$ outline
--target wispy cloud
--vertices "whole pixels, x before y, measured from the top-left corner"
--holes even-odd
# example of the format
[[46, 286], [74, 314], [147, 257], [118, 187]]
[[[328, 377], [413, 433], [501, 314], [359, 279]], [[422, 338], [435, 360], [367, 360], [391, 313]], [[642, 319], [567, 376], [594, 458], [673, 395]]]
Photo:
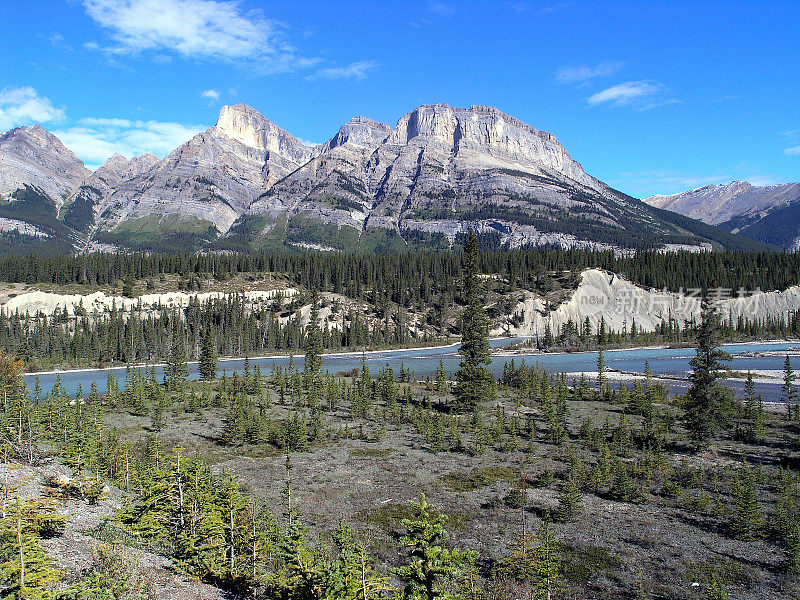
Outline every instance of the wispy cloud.
[[651, 194], [653, 190], [661, 190], [657, 193], [669, 194], [705, 186], [728, 182], [733, 178], [729, 174], [702, 175], [687, 173], [675, 170], [664, 170], [659, 169], [635, 172], [623, 172], [617, 179], [610, 181], [614, 185], [622, 185], [638, 194]]
[[429, 10], [435, 14], [442, 17], [450, 17], [454, 16], [456, 11], [454, 5], [450, 3], [441, 1], [430, 1], [429, 4]]
[[265, 18], [258, 13], [243, 10], [239, 2], [227, 0], [172, 0], [168, 2], [161, 0], [83, 0], [84, 7], [91, 18], [108, 33], [112, 41], [111, 45], [103, 45], [93, 42], [86, 44], [86, 48], [101, 50], [113, 56], [151, 53], [153, 57], [172, 53], [185, 58], [209, 58], [234, 61], [246, 60], [257, 63], [260, 69], [267, 72], [285, 72], [314, 66], [319, 60], [302, 56], [286, 41], [282, 26], [278, 22]]
[[545, 15], [559, 12], [565, 9], [569, 6], [568, 2], [555, 3], [547, 5], [541, 6], [525, 0], [514, 2], [512, 2], [508, 5], [511, 10], [522, 13], [527, 12], [535, 12], [541, 15]]
[[65, 52], [72, 52], [74, 49], [72, 45], [66, 41], [65, 37], [61, 33], [53, 32], [48, 35], [40, 34], [39, 37], [48, 41], [52, 46]]
[[755, 186], [766, 186], [779, 184], [787, 182], [786, 178], [768, 174], [755, 174], [740, 178]]
[[[797, 142], [800, 137], [800, 129], [793, 129], [780, 132], [781, 137], [785, 138], [784, 143], [792, 144]], [[800, 145], [787, 147], [783, 151], [783, 153], [790, 156], [796, 156], [800, 155]]]
[[587, 98], [587, 103], [591, 106], [607, 105], [620, 106], [634, 106], [641, 110], [645, 110], [663, 105], [676, 103], [680, 101], [666, 96], [667, 90], [663, 84], [649, 80], [623, 82], [596, 93]]
[[650, 170], [620, 173], [618, 177], [608, 182], [612, 185], [621, 188], [638, 197], [645, 197], [657, 194], [668, 195], [679, 193], [711, 185], [725, 184], [734, 181], [745, 181], [755, 186], [763, 186], [784, 183], [785, 179], [771, 174], [760, 172], [752, 165], [736, 165], [731, 168], [730, 172], [714, 174], [705, 174], [689, 173], [677, 170]]
[[557, 3], [545, 6], [539, 9], [539, 14], [549, 14], [553, 13], [558, 12], [565, 9], [570, 5], [566, 1], [561, 3]]
[[15, 127], [37, 123], [61, 122], [65, 117], [64, 108], [56, 108], [48, 98], [39, 96], [37, 91], [31, 86], [14, 88], [8, 87], [0, 90], [0, 131], [4, 131]]
[[378, 62], [371, 60], [353, 62], [349, 65], [342, 67], [332, 67], [320, 69], [315, 73], [307, 77], [308, 80], [321, 79], [339, 80], [344, 79], [357, 79], [362, 80], [368, 77], [369, 72], [375, 70], [378, 66]]
[[116, 152], [129, 157], [150, 153], [163, 157], [198, 133], [204, 130], [204, 126], [168, 122], [133, 120], [114, 118], [85, 118], [80, 120], [73, 126], [52, 132], [91, 168], [98, 166]]
[[213, 102], [218, 101], [220, 97], [220, 92], [214, 89], [208, 89], [200, 92], [200, 97], [208, 99]]
[[711, 103], [717, 103], [728, 102], [738, 100], [743, 97], [739, 94], [729, 94], [724, 96], [717, 98], [711, 101]]
[[567, 84], [578, 83], [583, 84], [588, 82], [593, 79], [605, 77], [612, 75], [625, 66], [623, 62], [605, 61], [594, 65], [571, 65], [565, 66], [558, 70], [555, 78], [557, 83], [562, 84]]

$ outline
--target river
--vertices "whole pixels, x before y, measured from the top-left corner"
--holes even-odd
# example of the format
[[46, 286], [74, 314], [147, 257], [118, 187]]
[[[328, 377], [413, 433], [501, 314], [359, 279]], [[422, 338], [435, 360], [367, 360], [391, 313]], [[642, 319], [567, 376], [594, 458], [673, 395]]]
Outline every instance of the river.
[[[694, 354], [693, 348], [641, 348], [605, 351], [606, 368], [613, 371], [642, 373], [648, 361], [654, 374], [669, 377], [663, 382], [670, 388], [678, 392], [686, 389], [686, 383], [672, 378], [685, 378], [689, 370], [689, 361]], [[373, 375], [387, 364], [397, 372], [403, 364], [418, 377], [434, 374], [441, 357], [448, 375], [452, 376], [459, 367], [458, 344], [445, 347], [379, 351], [366, 353], [367, 362]], [[731, 367], [737, 371], [767, 371], [779, 376], [787, 352], [795, 370], [800, 370], [800, 342], [765, 342], [764, 343], [730, 344], [722, 347], [734, 356]], [[551, 373], [563, 372], [570, 374], [596, 371], [597, 352], [561, 353], [494, 356], [490, 369], [496, 375], [500, 375], [506, 362], [513, 360], [518, 364], [523, 360], [528, 364], [538, 363]], [[38, 376], [42, 394], [49, 392], [58, 377], [67, 391], [74, 394], [80, 384], [86, 393], [94, 380], [101, 394], [105, 391], [109, 372], [122, 384], [125, 377], [125, 367], [107, 369], [92, 369], [26, 374], [25, 379], [31, 391]], [[323, 368], [333, 374], [361, 367], [362, 353], [336, 353], [324, 355]], [[766, 402], [780, 401], [780, 379], [768, 380], [760, 378], [756, 388]], [[257, 363], [265, 374], [271, 373], [272, 365], [288, 365], [290, 358], [285, 355], [249, 359], [252, 367]], [[219, 374], [243, 371], [244, 359], [220, 359]], [[491, 347], [499, 349], [521, 341], [519, 338], [492, 339]], [[190, 380], [198, 377], [197, 362], [189, 363]], [[744, 382], [730, 379], [725, 384], [740, 390]], [[294, 357], [294, 364], [302, 369], [303, 357]], [[163, 377], [163, 368], [156, 366], [157, 377]]]

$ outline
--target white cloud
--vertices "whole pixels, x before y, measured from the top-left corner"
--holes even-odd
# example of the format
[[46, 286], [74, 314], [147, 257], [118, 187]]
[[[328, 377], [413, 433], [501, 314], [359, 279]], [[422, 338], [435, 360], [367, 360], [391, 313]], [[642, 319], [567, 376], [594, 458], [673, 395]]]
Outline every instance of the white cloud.
[[660, 83], [648, 80], [625, 82], [605, 89], [592, 95], [586, 100], [589, 105], [594, 106], [605, 104], [620, 106], [636, 105], [643, 110], [666, 104], [675, 103], [679, 100], [663, 97], [667, 89]]
[[790, 155], [800, 155], [800, 146], [796, 146], [794, 147], [786, 148], [784, 151], [785, 154]]
[[8, 87], [0, 90], [0, 132], [16, 127], [36, 123], [46, 123], [62, 121], [66, 117], [63, 109], [54, 107], [50, 100], [45, 97], [40, 97], [35, 89], [31, 87], [12, 88]]
[[375, 70], [379, 64], [375, 61], [369, 60], [367, 61], [360, 61], [354, 62], [347, 66], [343, 67], [332, 67], [320, 69], [313, 75], [306, 77], [310, 80], [322, 78], [335, 80], [342, 79], [363, 79], [367, 78], [369, 72]]
[[209, 90], [204, 90], [200, 92], [200, 97], [208, 99], [212, 101], [217, 101], [220, 97], [220, 92], [214, 89], [207, 89]]
[[610, 76], [620, 70], [625, 64], [621, 62], [605, 61], [593, 66], [589, 65], [574, 65], [562, 67], [556, 74], [556, 80], [558, 84], [585, 83], [593, 79], [597, 78]]
[[82, 0], [87, 12], [96, 23], [109, 32], [114, 44], [106, 48], [91, 42], [85, 47], [103, 50], [113, 55], [137, 54], [150, 51], [154, 53], [173, 52], [185, 58], [207, 58], [256, 61], [263, 72], [285, 72], [312, 66], [317, 63], [317, 59], [302, 57], [286, 42], [280, 23], [264, 18], [259, 13], [244, 11], [238, 2], [225, 0]]
[[148, 121], [108, 118], [85, 118], [79, 120], [74, 126], [53, 132], [66, 146], [72, 150], [88, 165], [99, 165], [112, 155], [118, 153], [130, 157], [150, 153], [163, 157], [198, 133], [203, 131], [205, 127], [168, 122]]

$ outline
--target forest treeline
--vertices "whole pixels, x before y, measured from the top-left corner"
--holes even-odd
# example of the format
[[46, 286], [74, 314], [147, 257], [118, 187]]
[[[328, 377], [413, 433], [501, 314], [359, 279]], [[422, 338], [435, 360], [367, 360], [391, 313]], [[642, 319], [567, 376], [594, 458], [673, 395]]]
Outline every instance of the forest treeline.
[[[253, 305], [238, 294], [199, 302], [195, 296], [184, 309], [165, 308], [151, 311], [113, 309], [99, 317], [81, 314], [75, 317], [59, 311], [50, 316], [27, 316], [0, 312], [0, 347], [26, 360], [30, 371], [41, 366], [66, 363], [75, 365], [148, 362], [166, 360], [178, 350], [190, 359], [198, 359], [204, 342], [213, 345], [216, 354], [222, 356], [251, 356], [273, 351], [294, 352], [302, 349], [308, 333], [298, 310], [308, 299], [299, 296], [285, 302], [279, 297], [267, 306]], [[360, 311], [337, 308], [337, 328], [325, 324], [321, 329], [321, 345], [329, 350], [396, 347], [411, 342], [420, 346], [441, 339], [412, 334], [399, 311], [385, 313], [385, 317], [369, 320]]]
[[[307, 288], [344, 294], [350, 297], [372, 301], [378, 296], [407, 307], [417, 301], [428, 302], [434, 295], [452, 291], [463, 267], [464, 256], [462, 252], [385, 254], [313, 253], [274, 253], [262, 254], [202, 254], [98, 253], [56, 256], [8, 256], [0, 258], [0, 281], [34, 284], [78, 284], [94, 286], [114, 285], [127, 279], [143, 280], [165, 274], [175, 274], [187, 279], [203, 276], [225, 280], [238, 274], [267, 272], [284, 276], [290, 281]], [[513, 288], [547, 289], [552, 275], [570, 272], [576, 277], [585, 268], [599, 268], [620, 274], [639, 285], [672, 290], [715, 287], [765, 291], [781, 289], [797, 284], [800, 277], [800, 253], [688, 252], [665, 253], [649, 250], [623, 255], [611, 251], [541, 248], [540, 249], [481, 253], [478, 266], [481, 272], [499, 277]]]
[[[176, 353], [190, 360], [201, 358], [203, 345], [211, 345], [216, 356], [258, 356], [275, 352], [291, 353], [303, 351], [308, 335], [308, 327], [301, 317], [300, 308], [310, 301], [310, 294], [299, 294], [289, 299], [278, 297], [267, 305], [252, 305], [241, 294], [200, 301], [194, 296], [185, 309], [165, 308], [154, 311], [114, 309], [102, 315], [79, 314], [74, 317], [60, 310], [49, 316], [0, 313], [0, 347], [25, 360], [30, 372], [56, 365], [89, 366], [170, 361]], [[388, 309], [369, 317], [358, 310], [345, 308], [331, 302], [336, 327], [327, 322], [321, 326], [320, 345], [327, 351], [375, 349], [438, 344], [454, 339], [445, 332], [422, 332], [409, 328], [403, 309]], [[584, 350], [656, 343], [683, 344], [692, 341], [697, 323], [682, 323], [665, 319], [654, 332], [643, 332], [633, 320], [624, 330], [612, 331], [601, 322], [596, 328], [587, 321], [579, 324], [569, 320], [557, 331], [546, 328], [543, 334], [528, 343], [546, 351]], [[786, 314], [760, 320], [739, 319], [722, 325], [724, 340], [779, 338], [800, 335], [800, 311], [791, 311]]]

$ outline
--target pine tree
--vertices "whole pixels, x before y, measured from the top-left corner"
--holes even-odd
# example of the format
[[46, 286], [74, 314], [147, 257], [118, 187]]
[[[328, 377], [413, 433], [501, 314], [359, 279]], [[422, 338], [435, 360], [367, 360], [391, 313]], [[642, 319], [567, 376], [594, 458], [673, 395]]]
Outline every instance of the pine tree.
[[381, 597], [380, 593], [394, 591], [387, 578], [377, 575], [372, 567], [371, 562], [363, 545], [355, 537], [351, 529], [343, 521], [331, 533], [333, 556], [324, 569], [324, 590], [327, 598], [346, 600], [362, 600]]
[[397, 534], [399, 544], [405, 551], [404, 564], [395, 572], [404, 586], [404, 597], [422, 600], [436, 600], [440, 598], [449, 598], [448, 592], [454, 589], [468, 564], [474, 560], [474, 553], [455, 549], [450, 550], [444, 547], [450, 535], [445, 527], [448, 517], [435, 511], [422, 493], [418, 502], [412, 502], [413, 517], [401, 520], [403, 531]]
[[316, 378], [319, 373], [322, 366], [322, 353], [323, 349], [322, 344], [318, 303], [319, 303], [318, 293], [314, 291], [311, 298], [311, 307], [310, 311], [309, 322], [306, 328], [306, 335], [304, 347], [305, 355], [305, 374], [308, 379]]
[[724, 584], [715, 577], [711, 583], [708, 588], [707, 593], [707, 600], [728, 600], [729, 598], [725, 588]]
[[279, 570], [268, 578], [267, 585], [268, 597], [290, 600], [298, 600], [324, 598], [323, 591], [325, 584], [325, 565], [321, 558], [311, 547], [306, 537], [308, 527], [296, 520], [288, 525], [285, 533], [281, 538], [278, 545], [278, 556], [282, 564]]
[[788, 519], [781, 536], [783, 541], [785, 562], [783, 564], [783, 569], [788, 572], [796, 574], [800, 572], [800, 518], [796, 515], [791, 515]]
[[571, 474], [563, 486], [559, 495], [559, 503], [556, 511], [555, 516], [559, 521], [568, 522], [576, 521], [582, 509], [582, 493], [576, 481], [576, 477]]
[[606, 386], [606, 382], [605, 369], [606, 371], [604, 354], [602, 348], [599, 348], [597, 356], [597, 371], [596, 390], [598, 395], [602, 397], [605, 391]]
[[470, 410], [482, 401], [494, 397], [493, 375], [482, 365], [489, 365], [491, 361], [488, 333], [489, 322], [483, 306], [483, 293], [478, 271], [478, 242], [474, 232], [470, 232], [465, 248], [464, 255], [463, 283], [466, 306], [461, 317], [462, 344], [459, 349], [461, 360], [460, 367], [456, 375], [457, 384], [455, 393], [457, 408], [464, 411]]
[[743, 467], [737, 471], [733, 486], [733, 494], [735, 505], [735, 511], [730, 522], [730, 529], [736, 537], [745, 540], [752, 540], [760, 536], [763, 525], [763, 518], [757, 497], [751, 469]]
[[798, 394], [794, 384], [796, 376], [792, 368], [789, 355], [786, 355], [784, 365], [784, 373], [782, 389], [783, 395], [783, 399], [786, 404], [788, 415], [791, 417], [798, 414], [797, 404]]
[[218, 366], [217, 350], [216, 343], [213, 331], [209, 329], [204, 337], [199, 358], [199, 371], [201, 379], [209, 381], [215, 379]]
[[6, 515], [0, 522], [0, 592], [4, 598], [19, 600], [48, 600], [54, 597], [51, 585], [61, 578], [61, 573], [53, 567], [53, 560], [45, 552], [40, 543], [41, 534], [63, 531], [65, 517], [59, 517], [52, 502], [41, 500], [26, 500], [16, 497]]
[[691, 438], [700, 445], [705, 445], [723, 421], [726, 404], [730, 402], [730, 392], [717, 381], [723, 376], [724, 363], [731, 360], [730, 354], [719, 349], [720, 329], [719, 316], [711, 299], [707, 295], [702, 302], [702, 321], [697, 333], [697, 343], [696, 356], [689, 362], [693, 370], [690, 378], [691, 384], [685, 400], [685, 422]]
[[447, 377], [446, 372], [444, 366], [443, 357], [440, 357], [440, 360], [437, 366], [435, 376], [435, 387], [436, 391], [442, 393], [447, 391]]
[[599, 325], [598, 323], [597, 340], [597, 344], [602, 348], [606, 343], [607, 334], [605, 321], [604, 316], [602, 316]]
[[636, 484], [631, 478], [627, 466], [620, 460], [618, 459], [613, 461], [612, 470], [612, 483], [608, 494], [615, 499], [624, 502], [633, 502], [639, 500], [641, 496], [641, 492]]
[[752, 372], [748, 370], [746, 382], [744, 388], [745, 394], [744, 407], [745, 417], [748, 421], [745, 431], [745, 436], [747, 440], [752, 441], [760, 440], [764, 434], [764, 411], [762, 398], [756, 391], [755, 383], [753, 379]]
[[169, 359], [165, 367], [165, 376], [167, 389], [172, 391], [182, 389], [188, 377], [188, 370], [184, 346], [179, 334], [177, 330], [173, 333], [173, 337]]
[[519, 581], [525, 581], [533, 584], [532, 594], [527, 597], [533, 600], [550, 600], [558, 595], [561, 590], [561, 563], [556, 541], [553, 534], [552, 526], [546, 517], [536, 535], [522, 533], [515, 541], [513, 545], [514, 550], [512, 554], [504, 559], [501, 572]]
[[545, 330], [543, 336], [542, 345], [544, 349], [548, 349], [552, 347], [554, 343], [554, 337], [553, 339], [552, 329], [549, 320], [545, 323]]

